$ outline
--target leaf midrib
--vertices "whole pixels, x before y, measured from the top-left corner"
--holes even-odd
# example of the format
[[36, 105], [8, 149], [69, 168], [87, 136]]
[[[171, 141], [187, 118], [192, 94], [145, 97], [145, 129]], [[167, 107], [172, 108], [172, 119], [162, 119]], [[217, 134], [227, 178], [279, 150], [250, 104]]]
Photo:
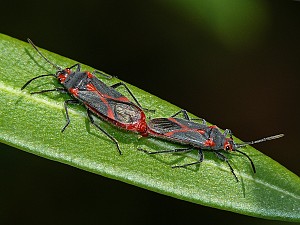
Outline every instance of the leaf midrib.
[[[36, 95], [31, 95], [27, 92], [7, 85], [2, 82], [0, 82], [0, 89], [9, 93], [12, 95], [19, 96], [28, 100], [31, 101], [41, 104], [43, 104], [49, 108], [49, 107], [57, 110], [61, 110], [62, 108], [63, 107], [54, 100], [48, 99], [47, 100]], [[268, 183], [263, 180], [256, 177], [255, 179], [255, 174], [251, 176], [243, 172], [238, 172], [239, 177], [241, 177], [248, 180], [259, 184], [277, 191], [278, 192], [292, 197], [296, 199], [300, 200], [300, 196], [289, 192], [284, 189]], [[217, 164], [212, 160], [207, 160], [206, 163], [226, 171], [230, 174], [230, 171], [227, 166], [226, 166], [222, 164]], [[77, 110], [69, 109], [68, 108], [69, 113], [75, 115], [85, 118], [85, 114], [84, 113]], [[188, 154], [192, 159], [194, 155]]]

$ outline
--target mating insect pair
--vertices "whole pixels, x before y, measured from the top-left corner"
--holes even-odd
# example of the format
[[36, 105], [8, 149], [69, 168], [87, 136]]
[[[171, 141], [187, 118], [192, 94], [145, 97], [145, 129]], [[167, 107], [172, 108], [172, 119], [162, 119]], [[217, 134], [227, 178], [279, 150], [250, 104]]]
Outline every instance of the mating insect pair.
[[[145, 114], [143, 110], [149, 110], [142, 107], [130, 90], [124, 83], [120, 82], [110, 86], [106, 85], [95, 76], [96, 73], [104, 76], [110, 79], [112, 77], [102, 72], [96, 71], [92, 73], [86, 71], [82, 72], [80, 64], [76, 64], [70, 67], [64, 69], [53, 63], [42, 54], [29, 38], [28, 41], [40, 55], [43, 58], [50, 64], [58, 70], [55, 74], [46, 74], [35, 77], [25, 83], [21, 90], [22, 90], [33, 81], [39, 78], [50, 76], [57, 78], [63, 87], [33, 92], [30, 94], [36, 94], [55, 91], [63, 93], [69, 93], [73, 98], [65, 101], [64, 104], [67, 122], [61, 131], [63, 132], [69, 124], [70, 120], [68, 112], [68, 104], [82, 104], [86, 107], [89, 120], [94, 126], [106, 135], [115, 143], [120, 154], [122, 154], [117, 140], [95, 122], [92, 115], [94, 115], [118, 127], [141, 134], [143, 136], [151, 136], [165, 139], [189, 146], [187, 148], [150, 152], [140, 149], [148, 154], [169, 153], [183, 153], [197, 149], [199, 157], [196, 162], [175, 167], [184, 167], [202, 162], [204, 157], [202, 151], [211, 151], [215, 153], [217, 157], [226, 162], [238, 182], [238, 179], [226, 156], [219, 151], [235, 151], [240, 153], [247, 157], [251, 163], [254, 173], [255, 171], [254, 163], [248, 155], [237, 149], [246, 145], [253, 144], [282, 137], [284, 135], [277, 135], [255, 141], [238, 144], [234, 143], [231, 131], [227, 130], [223, 133], [215, 126], [208, 126], [204, 120], [202, 124], [191, 121], [183, 109], [169, 118], [157, 118], [150, 120], [147, 124]], [[134, 103], [115, 89], [123, 85], [134, 101]], [[183, 113], [185, 119], [175, 118], [179, 113]]]

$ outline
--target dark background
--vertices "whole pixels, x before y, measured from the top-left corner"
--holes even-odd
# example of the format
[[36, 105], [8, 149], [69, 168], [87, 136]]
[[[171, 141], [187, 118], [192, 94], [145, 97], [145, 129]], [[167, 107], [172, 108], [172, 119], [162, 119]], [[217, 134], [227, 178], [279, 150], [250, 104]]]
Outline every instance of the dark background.
[[[181, 1], [123, 1], [88, 0], [84, 1], [1, 1], [0, 32], [25, 41], [28, 36], [40, 47], [102, 70], [191, 112], [223, 128], [231, 128], [235, 135], [243, 140], [251, 140], [283, 132], [286, 136], [282, 139], [260, 144], [257, 148], [298, 175], [300, 174], [299, 161], [299, 113], [300, 9], [300, 1], [201, 1], [197, 6], [189, 5], [198, 2], [193, 0]], [[263, 220], [201, 206], [178, 200], [80, 170], [14, 149], [1, 144], [0, 168], [0, 224], [184, 224], [200, 223], [211, 224], [224, 221], [231, 224], [286, 224], [281, 222]]]

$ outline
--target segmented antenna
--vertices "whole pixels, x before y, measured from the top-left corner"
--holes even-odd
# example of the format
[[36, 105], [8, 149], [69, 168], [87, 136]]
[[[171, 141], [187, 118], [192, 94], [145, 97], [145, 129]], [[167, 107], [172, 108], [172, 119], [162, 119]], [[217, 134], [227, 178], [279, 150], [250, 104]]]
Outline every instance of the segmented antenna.
[[52, 62], [44, 56], [33, 42], [28, 38], [27, 39], [27, 40], [38, 53], [42, 58], [58, 70], [62, 70], [62, 68]]
[[235, 144], [235, 145], [237, 148], [242, 147], [248, 145], [250, 145], [255, 144], [267, 141], [276, 139], [280, 138], [284, 136], [284, 134], [280, 134], [276, 135], [260, 139], [260, 140], [246, 142], [239, 144]]

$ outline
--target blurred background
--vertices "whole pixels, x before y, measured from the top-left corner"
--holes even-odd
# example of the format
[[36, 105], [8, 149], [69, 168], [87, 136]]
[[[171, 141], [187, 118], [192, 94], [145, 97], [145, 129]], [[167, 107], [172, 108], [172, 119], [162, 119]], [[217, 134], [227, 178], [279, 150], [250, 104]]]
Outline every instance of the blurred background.
[[[223, 128], [230, 128], [236, 136], [246, 141], [284, 132], [285, 137], [275, 141], [260, 144], [257, 148], [296, 174], [300, 175], [299, 156], [299, 114], [300, 8], [300, 1], [232, 0], [186, 0], [118, 1], [114, 0], [58, 1], [5, 1], [1, 2], [0, 25], [0, 32], [25, 41], [28, 36], [40, 47], [102, 70], [174, 104]], [[117, 181], [112, 180], [29, 154], [5, 145], [0, 145], [0, 188], [0, 224], [169, 224], [216, 223], [224, 221], [231, 224], [289, 224], [283, 222], [263, 220], [193, 204], [158, 194]]]

